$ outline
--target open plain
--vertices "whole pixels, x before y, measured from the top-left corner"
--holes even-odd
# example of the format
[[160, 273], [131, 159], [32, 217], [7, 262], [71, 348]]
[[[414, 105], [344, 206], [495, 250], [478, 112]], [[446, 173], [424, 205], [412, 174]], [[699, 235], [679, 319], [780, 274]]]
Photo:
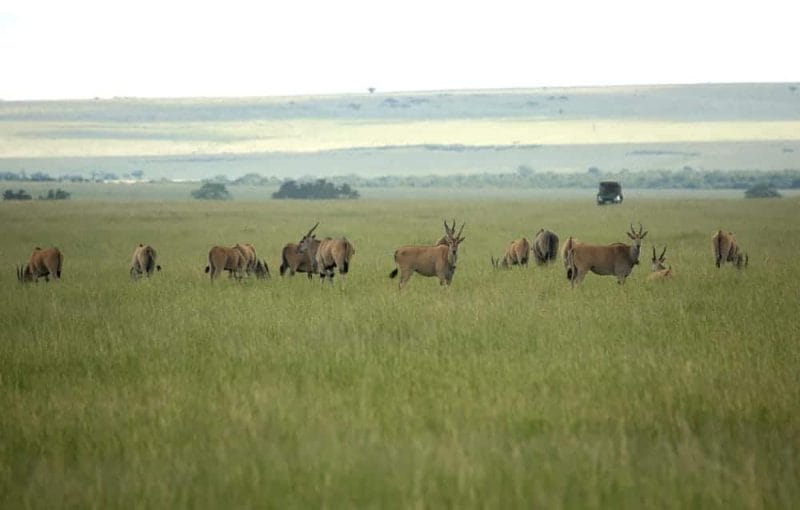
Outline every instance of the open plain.
[[[588, 198], [508, 200], [446, 199], [264, 202], [92, 201], [0, 203], [3, 237], [0, 252], [0, 508], [200, 507], [711, 508], [792, 508], [800, 504], [800, 324], [797, 319], [800, 236], [800, 201], [795, 197], [778, 200], [637, 197], [631, 192], [622, 206], [599, 208]], [[649, 229], [641, 262], [623, 287], [612, 278], [589, 274], [581, 287], [571, 290], [560, 259], [554, 266], [497, 271], [489, 264], [513, 237], [532, 236], [541, 227], [596, 243], [622, 242], [631, 221]], [[347, 281], [334, 286], [277, 276], [280, 249], [318, 221], [320, 235], [346, 235], [357, 249]], [[402, 294], [388, 277], [398, 245], [433, 243], [442, 235], [444, 217], [467, 222], [452, 287], [415, 274]], [[271, 281], [210, 281], [203, 272], [209, 247], [251, 241], [271, 266]], [[36, 246], [59, 246], [65, 257], [62, 281], [20, 285], [13, 273]], [[719, 227], [733, 230], [751, 259], [748, 269], [714, 268], [710, 237]], [[130, 281], [130, 255], [138, 242], [153, 244], [164, 269], [148, 280]], [[676, 277], [664, 283], [646, 282], [652, 246], [665, 246]]]

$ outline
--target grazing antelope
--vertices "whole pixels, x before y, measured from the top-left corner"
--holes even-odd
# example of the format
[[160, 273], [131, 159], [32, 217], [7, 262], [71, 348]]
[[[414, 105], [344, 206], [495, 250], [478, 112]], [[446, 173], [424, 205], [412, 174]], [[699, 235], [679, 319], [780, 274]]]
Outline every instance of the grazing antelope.
[[40, 247], [35, 247], [26, 266], [19, 265], [16, 269], [17, 277], [20, 282], [38, 282], [39, 277], [44, 277], [48, 283], [50, 275], [57, 280], [61, 278], [63, 262], [63, 255], [58, 248], [41, 249]]
[[335, 239], [331, 238], [322, 239], [319, 243], [316, 253], [316, 265], [319, 271], [322, 283], [327, 276], [333, 285], [334, 269], [338, 267], [343, 280], [349, 271], [350, 261], [355, 252], [353, 245], [344, 237]]
[[397, 249], [394, 254], [394, 259], [397, 266], [390, 274], [390, 278], [395, 278], [400, 271], [399, 289], [401, 289], [415, 272], [425, 276], [438, 276], [441, 285], [450, 285], [456, 268], [458, 247], [465, 238], [460, 236], [464, 228], [464, 223], [456, 235], [455, 230], [455, 220], [451, 228], [444, 220], [446, 244], [439, 244], [432, 246], [404, 246]]
[[233, 248], [239, 251], [245, 259], [245, 272], [248, 276], [251, 274], [255, 274], [258, 279], [266, 279], [270, 278], [269, 270], [266, 261], [258, 259], [255, 248], [251, 243], [237, 244]]
[[153, 274], [154, 270], [161, 271], [161, 266], [156, 263], [157, 255], [156, 251], [152, 246], [140, 244], [134, 250], [131, 263], [130, 275], [132, 279], [137, 279], [143, 276], [149, 277]]
[[749, 256], [741, 250], [733, 233], [719, 230], [712, 236], [713, 251], [715, 258], [715, 264], [718, 269], [721, 265], [727, 262], [731, 262], [738, 270], [748, 266], [749, 260]]
[[557, 257], [559, 243], [559, 239], [557, 235], [551, 231], [543, 229], [540, 229], [537, 233], [534, 240], [532, 248], [537, 265], [543, 265], [547, 263], [551, 263], [555, 261]]
[[256, 265], [254, 271], [257, 279], [270, 279], [271, 277], [268, 265], [266, 261], [262, 259], [256, 261]]
[[658, 257], [656, 254], [656, 248], [653, 246], [652, 263], [652, 272], [648, 275], [647, 279], [651, 281], [656, 280], [662, 280], [671, 278], [674, 274], [670, 265], [669, 267], [665, 266], [665, 253], [667, 248], [665, 244], [664, 249]]
[[[317, 222], [301, 239], [299, 243], [289, 243], [283, 248], [281, 258], [282, 262], [279, 271], [282, 277], [289, 270], [289, 276], [293, 276], [296, 272], [305, 272], [310, 280], [316, 271], [316, 255], [320, 242], [313, 233], [319, 224]], [[305, 247], [301, 251], [301, 244]]]
[[236, 277], [237, 280], [241, 280], [246, 269], [246, 261], [245, 257], [239, 249], [219, 246], [213, 246], [209, 252], [208, 256], [209, 264], [205, 268], [205, 273], [210, 273], [211, 282], [225, 270], [230, 271], [232, 276]]
[[506, 269], [516, 265], [527, 267], [531, 248], [531, 245], [527, 238], [523, 237], [512, 241], [508, 246], [503, 259], [491, 257], [492, 264], [495, 269], [501, 268]]
[[601, 275], [615, 275], [619, 284], [623, 285], [627, 277], [631, 272], [634, 266], [638, 264], [641, 246], [641, 242], [647, 234], [640, 225], [639, 232], [635, 231], [632, 225], [628, 236], [633, 242], [632, 246], [621, 243], [616, 243], [606, 246], [591, 245], [577, 242], [569, 238], [565, 247], [565, 265], [567, 269], [567, 277], [571, 282], [572, 286], [578, 285], [589, 271]]

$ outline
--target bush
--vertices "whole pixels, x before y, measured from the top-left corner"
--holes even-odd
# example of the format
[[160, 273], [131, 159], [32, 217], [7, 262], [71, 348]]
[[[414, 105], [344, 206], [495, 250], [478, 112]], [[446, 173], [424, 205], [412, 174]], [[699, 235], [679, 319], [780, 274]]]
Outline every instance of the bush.
[[230, 194], [227, 190], [225, 184], [210, 182], [205, 182], [200, 189], [191, 191], [191, 195], [196, 199], [213, 200], [227, 200], [232, 198]]
[[41, 200], [66, 200], [70, 198], [71, 194], [59, 188], [55, 190], [49, 189], [46, 196], [40, 195], [39, 198]]
[[31, 200], [32, 196], [23, 190], [21, 189], [16, 192], [12, 190], [8, 189], [3, 192], [3, 200]]
[[338, 186], [324, 179], [319, 179], [313, 182], [304, 182], [299, 184], [293, 180], [285, 181], [280, 187], [278, 191], [272, 194], [272, 198], [277, 199], [354, 199], [359, 198], [359, 193], [347, 184], [342, 184]]
[[745, 198], [780, 198], [781, 194], [774, 187], [769, 185], [770, 184], [763, 183], [757, 184], [751, 187], [745, 191]]

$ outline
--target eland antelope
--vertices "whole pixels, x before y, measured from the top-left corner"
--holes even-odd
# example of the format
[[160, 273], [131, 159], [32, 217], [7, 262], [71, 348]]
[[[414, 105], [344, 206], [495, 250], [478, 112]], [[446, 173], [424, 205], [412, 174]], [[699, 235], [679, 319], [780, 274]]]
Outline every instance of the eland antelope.
[[143, 276], [150, 277], [154, 271], [161, 271], [161, 266], [156, 263], [157, 256], [157, 252], [152, 246], [148, 245], [139, 244], [135, 249], [132, 256], [130, 274], [131, 278], [137, 279]]
[[47, 282], [51, 276], [58, 281], [61, 277], [64, 256], [58, 248], [41, 249], [40, 247], [36, 247], [33, 251], [27, 264], [23, 266], [21, 265], [16, 268], [17, 279], [21, 282], [38, 282], [39, 277], [44, 277]]
[[665, 264], [666, 259], [665, 254], [667, 248], [666, 244], [660, 255], [656, 256], [656, 249], [654, 246], [651, 260], [652, 264], [652, 272], [648, 275], [647, 280], [653, 281], [654, 280], [662, 280], [671, 278], [674, 274], [671, 266], [667, 267]]
[[748, 266], [749, 258], [747, 254], [743, 252], [732, 232], [726, 232], [722, 230], [718, 230], [712, 237], [712, 243], [716, 267], [719, 268], [724, 263], [729, 262], [733, 264], [738, 270]]
[[619, 284], [623, 285], [634, 266], [638, 264], [642, 241], [647, 234], [647, 231], [642, 232], [643, 228], [641, 224], [637, 233], [631, 224], [631, 231], [626, 233], [633, 242], [632, 246], [621, 243], [614, 243], [608, 246], [592, 245], [581, 243], [569, 238], [565, 246], [565, 265], [567, 269], [567, 276], [573, 286], [578, 285], [589, 271], [599, 275], [612, 275], [616, 277]]
[[491, 257], [492, 266], [496, 269], [501, 268], [506, 269], [516, 265], [527, 267], [531, 249], [531, 245], [528, 239], [523, 237], [510, 242], [503, 258], [497, 258]]
[[404, 246], [397, 249], [394, 254], [394, 259], [397, 266], [390, 274], [390, 278], [395, 278], [400, 273], [399, 289], [401, 289], [415, 272], [427, 277], [434, 276], [438, 277], [441, 285], [450, 285], [456, 268], [459, 244], [465, 240], [461, 235], [465, 225], [464, 223], [456, 235], [455, 230], [455, 220], [450, 228], [445, 219], [444, 224], [445, 229], [444, 244], [437, 244], [433, 246]]

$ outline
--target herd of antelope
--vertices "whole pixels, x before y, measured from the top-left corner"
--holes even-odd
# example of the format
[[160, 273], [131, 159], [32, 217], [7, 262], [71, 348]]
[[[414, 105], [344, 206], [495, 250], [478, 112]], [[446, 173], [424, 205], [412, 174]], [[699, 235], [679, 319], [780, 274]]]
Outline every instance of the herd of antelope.
[[[615, 277], [621, 286], [639, 262], [642, 241], [648, 233], [640, 224], [637, 231], [632, 224], [627, 234], [632, 244], [616, 243], [608, 245], [596, 245], [585, 243], [571, 237], [563, 244], [561, 254], [569, 281], [573, 287], [580, 284], [588, 272]], [[332, 284], [336, 268], [343, 280], [348, 273], [355, 248], [345, 237], [316, 239], [317, 222], [297, 243], [288, 243], [281, 252], [280, 276], [291, 276], [298, 272], [306, 273], [309, 279], [318, 273], [323, 284], [326, 279]], [[434, 245], [426, 246], [409, 245], [398, 248], [394, 253], [395, 269], [388, 275], [393, 278], [400, 274], [399, 287], [401, 290], [415, 272], [428, 277], [437, 276], [441, 285], [450, 285], [456, 270], [459, 246], [466, 239], [462, 235], [464, 223], [457, 232], [455, 219], [450, 225], [444, 220], [445, 235]], [[231, 247], [213, 246], [208, 253], [208, 264], [205, 268], [212, 282], [226, 270], [230, 278], [239, 280], [252, 275], [259, 279], [270, 278], [269, 268], [265, 260], [257, 258], [255, 247], [248, 242]], [[539, 266], [556, 261], [559, 245], [558, 235], [542, 228], [537, 233], [532, 243], [524, 237], [510, 242], [503, 258], [490, 257], [494, 269], [508, 269], [514, 266], [527, 266], [531, 253]], [[43, 249], [36, 247], [26, 265], [17, 266], [16, 271], [19, 282], [37, 282], [39, 278], [61, 279], [64, 256], [58, 248]], [[740, 247], [733, 233], [719, 230], [711, 237], [716, 268], [728, 262], [740, 270], [748, 265], [749, 257]], [[157, 252], [151, 245], [139, 244], [134, 250], [131, 261], [130, 275], [133, 280], [150, 276], [162, 268], [157, 263]], [[652, 253], [652, 270], [647, 280], [663, 280], [673, 277], [672, 267], [666, 265], [666, 245], [658, 256], [654, 245]]]

